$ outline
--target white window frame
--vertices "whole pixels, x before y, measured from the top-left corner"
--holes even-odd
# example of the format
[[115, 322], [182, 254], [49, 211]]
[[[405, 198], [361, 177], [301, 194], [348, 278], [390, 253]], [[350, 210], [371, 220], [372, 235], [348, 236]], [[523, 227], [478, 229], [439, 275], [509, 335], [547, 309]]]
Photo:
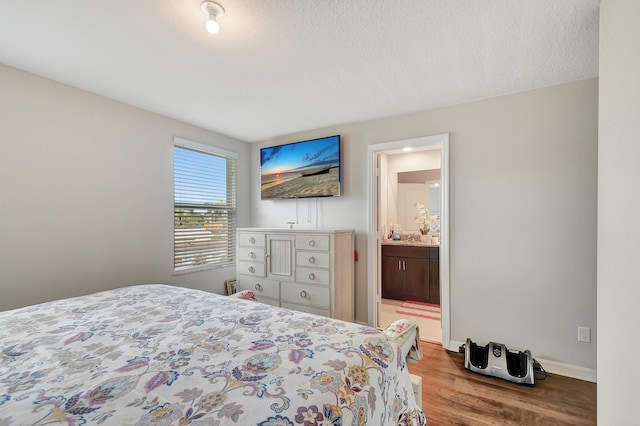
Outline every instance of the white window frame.
[[[173, 244], [174, 274], [179, 275], [209, 269], [234, 266], [236, 257], [236, 246], [235, 239], [237, 222], [236, 193], [236, 182], [237, 153], [208, 145], [177, 137], [174, 137], [172, 153], [178, 148], [194, 151], [207, 155], [211, 155], [227, 159], [227, 170], [226, 185], [227, 195], [226, 204], [216, 206], [212, 208], [210, 204], [202, 203], [176, 203], [176, 160], [174, 155], [173, 164], [174, 221]], [[200, 255], [201, 260], [207, 258], [203, 253], [206, 249], [199, 252], [195, 249], [194, 264], [187, 264], [179, 265], [178, 257], [184, 255], [184, 250], [178, 250], [178, 245], [187, 241], [191, 238], [195, 241], [202, 242], [203, 238], [200, 234], [207, 231], [196, 231], [199, 235], [183, 235], [179, 239], [177, 233], [178, 209], [192, 209], [192, 215], [195, 210], [205, 210], [213, 216], [212, 210], [225, 213], [227, 219], [226, 240], [226, 250], [222, 251], [227, 254], [222, 259], [209, 261], [203, 264], [195, 260]]]

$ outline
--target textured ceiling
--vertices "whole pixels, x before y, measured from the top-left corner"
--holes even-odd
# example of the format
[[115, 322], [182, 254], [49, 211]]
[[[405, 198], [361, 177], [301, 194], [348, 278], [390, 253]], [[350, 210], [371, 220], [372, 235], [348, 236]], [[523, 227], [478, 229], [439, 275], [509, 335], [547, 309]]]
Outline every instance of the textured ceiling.
[[408, 113], [499, 95], [594, 77], [598, 75], [598, 0], [219, 0], [226, 10], [219, 35], [212, 36], [203, 28], [206, 18], [200, 9], [200, 0], [63, 0], [1, 0], [0, 5], [0, 62], [120, 101], [250, 142], [305, 130]]

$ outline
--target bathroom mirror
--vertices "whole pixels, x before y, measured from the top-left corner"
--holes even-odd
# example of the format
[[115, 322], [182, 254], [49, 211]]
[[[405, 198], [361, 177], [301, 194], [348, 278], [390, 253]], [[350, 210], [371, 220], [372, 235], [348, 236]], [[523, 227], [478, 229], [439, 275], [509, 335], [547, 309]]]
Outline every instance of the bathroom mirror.
[[380, 177], [379, 190], [379, 217], [381, 230], [387, 237], [391, 235], [391, 231], [400, 228], [403, 233], [420, 234], [419, 226], [415, 221], [418, 211], [415, 205], [416, 202], [423, 204], [429, 211], [430, 216], [435, 215], [440, 215], [440, 200], [441, 153], [439, 149], [424, 150], [409, 152], [389, 152], [378, 157]]
[[404, 232], [420, 233], [418, 224], [414, 221], [419, 212], [416, 207], [416, 203], [422, 204], [429, 211], [429, 215], [440, 215], [440, 169], [424, 170], [397, 173], [397, 213], [396, 217], [399, 225]]

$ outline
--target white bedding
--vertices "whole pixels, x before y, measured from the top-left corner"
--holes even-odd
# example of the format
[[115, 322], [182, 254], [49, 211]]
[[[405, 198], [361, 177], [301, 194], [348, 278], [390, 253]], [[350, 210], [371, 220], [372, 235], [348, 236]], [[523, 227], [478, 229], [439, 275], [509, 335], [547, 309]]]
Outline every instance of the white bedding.
[[179, 425], [342, 425], [367, 424], [371, 425], [426, 424], [424, 416], [416, 404], [404, 359], [398, 346], [377, 330], [354, 324], [190, 289], [160, 285], [147, 285], [123, 288], [77, 298], [67, 299], [0, 313], [0, 425], [92, 424]]

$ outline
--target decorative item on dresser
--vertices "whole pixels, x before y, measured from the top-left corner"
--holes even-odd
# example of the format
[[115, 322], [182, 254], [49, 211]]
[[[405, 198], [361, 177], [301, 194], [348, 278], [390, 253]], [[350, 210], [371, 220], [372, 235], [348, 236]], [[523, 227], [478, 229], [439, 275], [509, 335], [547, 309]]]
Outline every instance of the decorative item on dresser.
[[354, 269], [354, 230], [319, 230], [255, 228], [237, 228], [237, 290], [253, 290], [260, 302], [352, 322], [355, 318]]

